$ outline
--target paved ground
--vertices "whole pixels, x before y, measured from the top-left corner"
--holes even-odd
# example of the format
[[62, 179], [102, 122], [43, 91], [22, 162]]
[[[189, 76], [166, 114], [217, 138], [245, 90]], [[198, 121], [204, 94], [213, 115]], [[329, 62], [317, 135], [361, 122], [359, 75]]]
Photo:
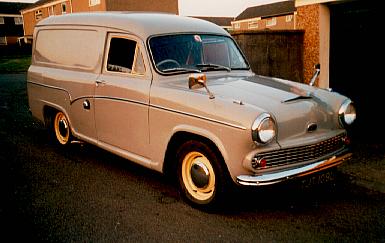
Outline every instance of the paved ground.
[[340, 166], [338, 169], [340, 171], [351, 179], [356, 185], [364, 187], [368, 189], [380, 192], [385, 194], [385, 144], [361, 144], [358, 142], [356, 142], [352, 145], [354, 154], [353, 160]]

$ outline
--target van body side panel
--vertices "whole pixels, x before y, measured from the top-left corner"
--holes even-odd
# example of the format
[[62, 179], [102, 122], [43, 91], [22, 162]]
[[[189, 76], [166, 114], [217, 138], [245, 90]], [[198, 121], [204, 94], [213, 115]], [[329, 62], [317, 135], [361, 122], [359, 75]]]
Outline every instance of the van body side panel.
[[99, 84], [95, 91], [95, 116], [97, 132], [99, 141], [127, 151], [137, 155], [146, 157], [150, 149], [149, 146], [148, 124], [149, 94], [150, 80], [140, 78], [115, 76], [106, 74], [108, 75], [102, 75], [98, 78], [102, 80], [106, 83]]
[[44, 114], [43, 110], [44, 106], [40, 98], [39, 92], [41, 92], [41, 89], [38, 84], [42, 83], [42, 74], [39, 72], [35, 70], [37, 66], [31, 65], [28, 70], [27, 79], [27, 89], [29, 108], [30, 111], [34, 117], [42, 122], [44, 122]]
[[99, 74], [102, 60], [105, 36], [105, 33], [99, 28], [90, 29], [89, 27], [61, 26], [53, 26], [37, 27], [34, 34], [35, 39], [33, 50], [32, 64], [29, 69], [28, 74], [28, 82], [27, 87], [30, 107], [32, 115], [44, 122], [45, 108], [49, 107], [65, 113], [69, 121], [74, 136], [91, 143], [97, 144], [97, 139], [94, 115], [94, 104], [95, 82]]
[[[241, 173], [246, 173], [243, 167], [239, 166], [244, 157], [254, 145], [250, 138], [250, 130], [245, 127], [241, 124], [227, 120], [223, 117], [213, 115], [216, 111], [230, 109], [239, 106], [230, 101], [226, 101], [217, 96], [215, 99], [209, 99], [208, 93], [189, 91], [188, 87], [187, 76], [185, 85], [180, 85], [181, 81], [161, 82], [154, 82], [151, 88], [150, 121], [151, 144], [154, 146], [151, 152], [153, 160], [158, 162], [162, 162], [166, 159], [165, 154], [161, 152], [166, 150], [169, 142], [173, 134], [180, 132], [184, 132], [197, 135], [208, 139], [217, 147], [225, 162], [230, 174], [234, 180]], [[155, 170], [162, 171], [164, 168], [162, 163], [156, 163]], [[189, 101], [188, 105], [181, 106], [182, 101]], [[238, 113], [233, 111], [234, 117], [238, 117]]]
[[38, 30], [36, 33], [36, 40], [33, 57], [35, 62], [40, 65], [54, 66], [60, 69], [77, 70], [81, 70], [91, 72], [93, 72], [96, 66], [101, 60], [100, 54], [102, 47], [101, 45], [103, 37], [101, 32], [96, 29], [82, 28], [75, 26], [53, 26], [49, 28], [47, 27]]
[[[96, 74], [84, 72], [61, 70], [55, 68], [45, 67], [31, 67], [30, 77], [28, 83], [28, 92], [30, 107], [32, 114], [40, 120], [44, 122], [44, 108], [50, 107], [64, 112], [68, 118], [74, 135], [90, 142], [95, 143], [96, 135], [94, 117], [94, 93]], [[85, 109], [83, 102], [89, 102], [89, 108]], [[36, 70], [37, 75], [31, 71]]]
[[71, 99], [69, 91], [60, 83], [56, 82], [52, 82], [51, 78], [47, 76], [47, 73], [53, 72], [50, 68], [44, 67], [34, 66], [30, 66], [27, 84], [29, 101], [30, 107], [32, 114], [40, 120], [44, 122], [44, 112], [45, 108], [49, 107], [57, 110], [65, 112], [68, 118], [69, 115], [70, 105]]
[[[96, 132], [94, 117], [94, 112], [95, 108], [94, 101], [94, 96], [95, 82], [97, 75], [93, 73], [83, 72], [64, 71], [66, 70], [60, 72], [60, 79], [61, 87], [65, 90], [67, 90], [70, 96], [70, 105], [68, 110], [70, 122], [75, 136], [80, 138], [89, 142], [96, 143], [97, 139]], [[50, 76], [52, 83], [54, 83], [56, 78], [53, 74], [52, 76]]]

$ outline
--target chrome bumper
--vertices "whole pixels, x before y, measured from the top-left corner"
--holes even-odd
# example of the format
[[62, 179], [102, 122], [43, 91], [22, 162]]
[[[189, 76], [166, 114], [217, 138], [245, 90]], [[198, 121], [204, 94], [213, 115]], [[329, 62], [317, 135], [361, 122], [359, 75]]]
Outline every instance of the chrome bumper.
[[300, 167], [283, 171], [278, 172], [274, 172], [266, 174], [256, 175], [241, 175], [237, 177], [237, 182], [242, 185], [251, 186], [261, 186], [273, 184], [281, 182], [290, 179], [304, 176], [312, 174], [320, 171], [325, 170], [338, 165], [344, 161], [350, 158], [352, 154], [348, 153], [341, 156], [334, 156], [328, 159], [320, 161]]

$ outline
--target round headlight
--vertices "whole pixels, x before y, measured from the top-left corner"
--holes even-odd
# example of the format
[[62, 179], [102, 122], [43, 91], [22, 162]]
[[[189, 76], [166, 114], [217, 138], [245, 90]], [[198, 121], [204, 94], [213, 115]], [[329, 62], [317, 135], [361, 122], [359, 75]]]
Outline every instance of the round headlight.
[[344, 101], [339, 110], [339, 120], [342, 126], [350, 125], [355, 121], [356, 117], [356, 111], [354, 106], [351, 100], [349, 99], [348, 99]]
[[267, 113], [262, 113], [261, 115], [257, 117], [252, 126], [252, 137], [253, 141], [261, 144], [265, 144], [268, 143], [273, 140], [276, 135], [276, 127], [274, 119]]

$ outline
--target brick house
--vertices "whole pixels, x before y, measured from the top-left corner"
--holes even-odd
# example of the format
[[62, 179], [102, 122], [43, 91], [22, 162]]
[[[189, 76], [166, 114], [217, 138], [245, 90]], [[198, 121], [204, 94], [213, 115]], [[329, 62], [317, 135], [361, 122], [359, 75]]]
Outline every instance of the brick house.
[[247, 30], [261, 30], [270, 29], [274, 30], [287, 29], [295, 29], [295, 20], [296, 10], [294, 1], [283, 1], [274, 3], [256, 6], [247, 8], [240, 14], [231, 22], [232, 26], [232, 30], [236, 31]]
[[338, 2], [335, 0], [312, 1], [306, 0], [296, 0], [295, 4], [297, 9], [296, 28], [305, 30], [304, 35], [304, 79], [309, 81], [314, 72], [314, 64], [320, 63], [322, 70], [316, 84], [316, 86], [327, 88], [329, 87], [329, 65], [330, 43], [330, 19], [329, 2]]
[[[346, 68], [336, 68], [340, 65], [334, 65], [329, 62], [335, 59], [334, 55], [338, 55], [338, 51], [347, 47], [347, 44], [360, 39], [358, 36], [346, 39], [345, 45], [342, 41], [336, 41], [342, 43], [338, 47], [331, 51], [331, 46], [337, 46], [335, 39], [345, 39], [344, 35], [332, 30], [333, 27], [335, 30], [338, 25], [337, 18], [331, 16], [339, 16], [343, 12], [352, 19], [341, 17], [347, 28], [356, 28], [359, 32], [360, 26], [365, 25], [372, 26], [377, 25], [377, 20], [370, 23], [366, 23], [368, 17], [359, 12], [368, 13], [374, 12], [375, 6], [375, 2], [359, 0], [295, 0], [295, 6], [297, 11], [296, 16], [296, 29], [304, 30], [304, 79], [309, 80], [312, 76], [314, 72], [314, 64], [320, 63], [321, 67], [320, 75], [315, 85], [324, 88], [328, 88], [336, 85], [331, 85], [330, 80], [330, 75], [334, 79], [341, 79], [336, 75], [330, 73], [332, 66], [336, 69], [342, 70]], [[352, 26], [355, 21], [362, 22], [357, 24], [357, 27]], [[360, 43], [367, 43], [365, 39]], [[348, 60], [339, 63], [345, 63]], [[356, 30], [352, 29], [353, 33]], [[345, 60], [345, 57], [340, 58]], [[332, 38], [333, 35], [337, 37]], [[353, 23], [348, 23], [350, 21]]]
[[21, 11], [24, 21], [24, 37], [26, 42], [32, 42], [33, 30], [36, 23], [42, 19], [53, 15], [57, 15], [80, 12], [101, 11], [148, 11], [165, 12], [178, 14], [178, 0], [165, 0], [161, 1], [151, 0], [143, 0], [139, 1], [131, 0], [40, 0]]
[[0, 45], [13, 45], [18, 43], [19, 38], [23, 37], [23, 24], [22, 15], [20, 14], [20, 10], [28, 6], [30, 4], [26, 3], [4, 2], [0, 2]]
[[234, 19], [234, 17], [213, 17], [195, 16], [190, 16], [192, 17], [208, 21], [218, 25], [219, 26], [223, 28], [228, 31], [232, 30], [232, 25], [231, 23]]

